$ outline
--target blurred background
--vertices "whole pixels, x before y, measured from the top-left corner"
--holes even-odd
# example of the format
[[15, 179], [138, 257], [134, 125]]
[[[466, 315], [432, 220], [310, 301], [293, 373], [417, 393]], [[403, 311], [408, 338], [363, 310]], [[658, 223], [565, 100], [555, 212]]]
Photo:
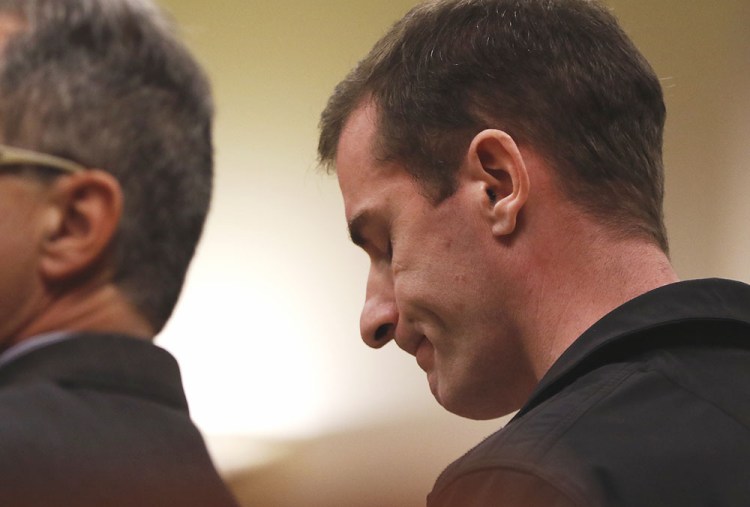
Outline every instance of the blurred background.
[[[216, 464], [245, 506], [420, 507], [436, 476], [451, 461], [501, 425], [503, 421], [468, 421], [446, 413], [435, 403], [413, 358], [391, 345], [379, 351], [370, 350], [359, 340], [358, 325], [368, 260], [349, 243], [336, 178], [319, 173], [316, 166], [317, 120], [333, 87], [396, 19], [416, 2], [395, 0], [158, 0], [176, 20], [188, 44], [205, 67], [214, 85], [216, 105], [216, 192], [206, 232], [174, 318], [157, 341], [180, 361], [192, 415], [207, 439]], [[662, 79], [668, 108], [665, 148], [667, 175], [666, 215], [674, 263], [682, 278], [721, 276], [750, 282], [750, 198], [750, 0], [609, 0], [609, 4]]]

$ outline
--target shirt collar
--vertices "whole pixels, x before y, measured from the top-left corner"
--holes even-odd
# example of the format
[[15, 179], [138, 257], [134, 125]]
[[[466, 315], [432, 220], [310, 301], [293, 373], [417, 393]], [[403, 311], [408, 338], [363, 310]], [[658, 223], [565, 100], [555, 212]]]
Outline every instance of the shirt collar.
[[741, 282], [719, 279], [702, 279], [674, 283], [650, 291], [627, 302], [606, 315], [587, 330], [564, 352], [540, 381], [526, 404], [515, 417], [518, 417], [546, 399], [560, 382], [595, 353], [613, 344], [622, 342], [634, 334], [675, 324], [697, 321], [719, 321], [734, 322], [750, 326], [750, 286]]
[[167, 351], [155, 345], [151, 341], [126, 335], [76, 332], [71, 334], [49, 335], [50, 341], [42, 340], [38, 347], [24, 350], [0, 367], [0, 389], [27, 383], [50, 382], [68, 388], [80, 387], [131, 394], [140, 397], [146, 397], [181, 410], [188, 409], [181, 381], [178, 363]]
[[30, 337], [12, 346], [0, 354], [0, 367], [10, 362], [19, 357], [32, 351], [68, 338], [72, 335], [67, 331], [55, 331], [41, 334]]

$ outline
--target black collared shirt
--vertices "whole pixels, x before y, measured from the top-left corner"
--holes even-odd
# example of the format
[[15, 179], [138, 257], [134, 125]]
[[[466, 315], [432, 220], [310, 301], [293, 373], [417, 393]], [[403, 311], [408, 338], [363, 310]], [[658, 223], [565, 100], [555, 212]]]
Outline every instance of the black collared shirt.
[[444, 470], [428, 499], [428, 507], [534, 507], [538, 506], [623, 507], [721, 507], [750, 505], [750, 286], [734, 281], [711, 279], [675, 283], [644, 294], [615, 309], [579, 337], [548, 371], [526, 404], [506, 427], [494, 434]]
[[166, 351], [145, 340], [116, 334], [71, 333], [48, 337], [4, 360], [0, 368], [0, 507], [70, 506], [74, 507], [237, 507], [236, 502], [215, 469], [200, 432], [190, 419], [177, 361]]

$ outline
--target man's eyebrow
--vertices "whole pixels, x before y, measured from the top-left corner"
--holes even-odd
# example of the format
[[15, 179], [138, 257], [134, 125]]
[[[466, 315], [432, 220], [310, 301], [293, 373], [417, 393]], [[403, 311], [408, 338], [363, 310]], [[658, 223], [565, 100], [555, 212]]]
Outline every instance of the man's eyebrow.
[[366, 210], [358, 213], [348, 222], [348, 230], [351, 241], [356, 245], [363, 248], [367, 242], [362, 231], [370, 218], [370, 213]]

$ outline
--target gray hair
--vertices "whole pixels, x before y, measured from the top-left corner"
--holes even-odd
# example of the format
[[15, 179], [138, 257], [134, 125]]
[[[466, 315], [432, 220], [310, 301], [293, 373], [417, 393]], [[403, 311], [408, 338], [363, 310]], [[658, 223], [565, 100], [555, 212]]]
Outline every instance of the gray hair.
[[23, 28], [9, 39], [0, 60], [0, 136], [6, 144], [42, 151], [110, 172], [120, 183], [124, 196], [124, 213], [112, 247], [116, 269], [113, 280], [157, 331], [163, 327], [176, 304], [187, 270], [203, 228], [211, 197], [213, 157], [211, 139], [212, 104], [209, 83], [197, 63], [173, 34], [170, 23], [154, 4], [146, 0], [0, 0], [0, 13], [19, 18]]

